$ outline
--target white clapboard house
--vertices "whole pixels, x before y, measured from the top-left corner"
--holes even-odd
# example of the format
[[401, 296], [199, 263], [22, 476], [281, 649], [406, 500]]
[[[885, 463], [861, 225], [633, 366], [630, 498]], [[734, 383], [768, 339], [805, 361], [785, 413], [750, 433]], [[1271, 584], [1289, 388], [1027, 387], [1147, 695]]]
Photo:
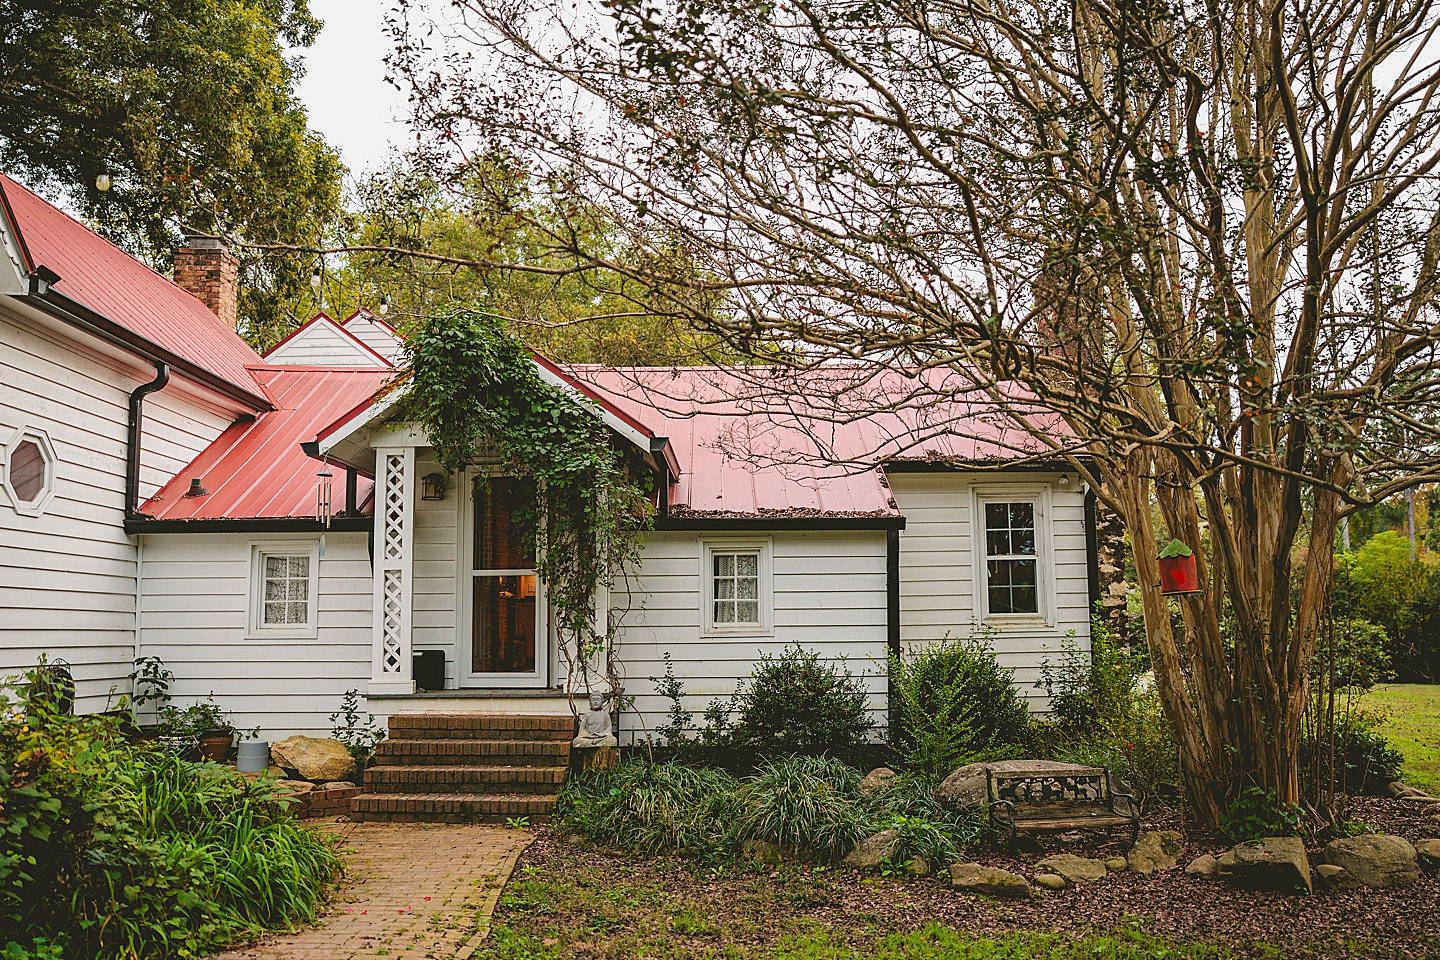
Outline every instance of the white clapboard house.
[[[377, 717], [420, 711], [569, 716], [572, 692], [546, 616], [545, 588], [519, 558], [504, 556], [505, 509], [463, 477], [440, 477], [424, 433], [388, 415], [401, 339], [381, 318], [363, 311], [341, 322], [320, 314], [262, 357], [235, 333], [236, 263], [218, 241], [196, 237], [177, 253], [174, 281], [151, 271], [11, 179], [0, 178], [0, 674], [21, 672], [43, 653], [72, 665], [81, 709], [96, 710], [124, 691], [136, 656], [159, 656], [173, 672], [178, 703], [213, 694], [243, 728], [258, 725], [270, 740], [296, 732], [323, 734], [348, 689]], [[656, 476], [658, 515], [638, 570], [612, 584], [606, 603], [626, 693], [636, 704], [619, 717], [623, 742], [664, 720], [654, 683], [667, 654], [696, 708], [733, 690], [762, 654], [799, 643], [864, 674], [878, 721], [886, 715], [886, 652], [983, 627], [1028, 696], [1043, 658], [1056, 656], [1068, 634], [1087, 645], [1089, 606], [1098, 591], [1090, 494], [1064, 465], [995, 469], [1016, 455], [985, 417], [881, 461], [884, 430], [908, 427], [874, 420], [833, 427], [832, 449], [868, 462], [842, 470], [779, 455], [787, 429], [781, 413], [755, 398], [742, 403], [740, 379], [724, 370], [564, 368], [537, 359], [540, 375], [591, 403]], [[415, 651], [443, 660], [443, 690], [417, 689], [413, 671]], [[316, 520], [320, 484], [331, 487], [329, 526]]]

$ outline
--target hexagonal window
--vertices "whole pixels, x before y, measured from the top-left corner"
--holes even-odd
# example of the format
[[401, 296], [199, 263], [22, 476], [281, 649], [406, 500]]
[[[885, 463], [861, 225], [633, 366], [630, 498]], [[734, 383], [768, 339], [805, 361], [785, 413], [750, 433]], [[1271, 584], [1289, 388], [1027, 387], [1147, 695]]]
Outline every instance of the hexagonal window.
[[55, 474], [55, 457], [49, 438], [42, 431], [21, 427], [7, 444], [0, 480], [14, 508], [22, 514], [34, 516], [41, 513], [53, 493]]

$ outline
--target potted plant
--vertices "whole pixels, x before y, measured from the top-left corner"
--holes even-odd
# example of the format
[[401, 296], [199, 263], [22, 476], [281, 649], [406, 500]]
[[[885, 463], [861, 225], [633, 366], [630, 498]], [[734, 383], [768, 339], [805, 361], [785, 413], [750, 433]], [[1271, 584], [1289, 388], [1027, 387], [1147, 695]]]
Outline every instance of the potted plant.
[[213, 700], [209, 698], [186, 709], [186, 715], [197, 741], [200, 758], [216, 762], [228, 761], [234, 746], [236, 732], [227, 715]]

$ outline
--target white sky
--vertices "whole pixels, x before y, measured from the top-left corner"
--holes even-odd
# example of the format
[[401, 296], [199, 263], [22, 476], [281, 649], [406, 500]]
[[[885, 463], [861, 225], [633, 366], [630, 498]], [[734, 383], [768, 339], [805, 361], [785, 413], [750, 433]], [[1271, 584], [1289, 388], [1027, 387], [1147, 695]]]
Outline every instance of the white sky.
[[308, 111], [310, 125], [339, 151], [353, 179], [375, 170], [409, 142], [406, 96], [386, 82], [383, 59], [392, 44], [384, 31], [384, 16], [390, 0], [310, 0], [310, 11], [325, 23], [316, 43], [303, 53], [306, 71], [298, 92]]

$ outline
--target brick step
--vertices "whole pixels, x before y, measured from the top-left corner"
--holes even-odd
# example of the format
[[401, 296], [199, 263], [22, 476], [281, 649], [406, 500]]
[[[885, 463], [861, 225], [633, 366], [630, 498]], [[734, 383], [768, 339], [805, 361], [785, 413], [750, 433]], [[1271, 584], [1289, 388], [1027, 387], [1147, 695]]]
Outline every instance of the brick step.
[[416, 713], [392, 715], [389, 719], [389, 737], [398, 740], [420, 740], [471, 739], [568, 741], [575, 736], [575, 719], [568, 715], [461, 714]]
[[386, 793], [411, 793], [428, 790], [522, 793], [558, 793], [564, 781], [567, 769], [563, 766], [498, 766], [442, 765], [408, 766], [376, 765], [365, 772], [364, 779], [365, 792]]
[[546, 795], [441, 793], [384, 794], [366, 793], [354, 798], [351, 803], [351, 820], [370, 822], [400, 822], [409, 821], [463, 823], [469, 822], [500, 823], [512, 818], [527, 817], [531, 823], [547, 820], [555, 804], [555, 797]]
[[450, 765], [470, 763], [484, 765], [525, 765], [567, 764], [571, 746], [566, 740], [480, 739], [396, 739], [383, 741], [377, 745], [376, 763], [398, 765]]

